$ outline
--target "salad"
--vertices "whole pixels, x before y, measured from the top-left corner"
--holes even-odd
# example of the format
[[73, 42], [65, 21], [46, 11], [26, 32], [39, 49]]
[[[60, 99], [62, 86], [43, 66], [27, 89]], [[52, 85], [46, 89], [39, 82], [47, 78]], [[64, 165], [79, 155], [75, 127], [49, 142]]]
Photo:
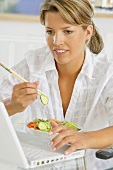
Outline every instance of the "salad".
[[[40, 119], [36, 118], [33, 122], [28, 123], [27, 126], [29, 128], [33, 128], [34, 130], [38, 130], [42, 131], [47, 132], [51, 131], [52, 128], [50, 122], [51, 120], [47, 120]], [[75, 130], [75, 131], [79, 131], [80, 130], [76, 124], [72, 122], [65, 121], [61, 121], [61, 122], [55, 119], [52, 119], [53, 122], [54, 121], [58, 123], [69, 127]]]

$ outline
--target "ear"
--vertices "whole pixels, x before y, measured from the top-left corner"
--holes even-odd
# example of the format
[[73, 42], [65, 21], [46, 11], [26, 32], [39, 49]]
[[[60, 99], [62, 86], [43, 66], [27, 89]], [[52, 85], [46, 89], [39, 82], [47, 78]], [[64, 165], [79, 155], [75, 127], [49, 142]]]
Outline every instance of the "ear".
[[93, 26], [92, 25], [88, 25], [87, 29], [86, 30], [86, 40], [90, 40], [91, 37], [93, 33]]

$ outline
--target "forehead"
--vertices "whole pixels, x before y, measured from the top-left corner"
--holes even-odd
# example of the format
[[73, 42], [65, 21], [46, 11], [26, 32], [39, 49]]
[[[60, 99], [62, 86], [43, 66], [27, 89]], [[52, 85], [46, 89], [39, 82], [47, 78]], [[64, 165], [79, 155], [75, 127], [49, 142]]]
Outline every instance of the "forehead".
[[46, 12], [45, 17], [45, 25], [46, 27], [50, 26], [48, 27], [53, 27], [57, 25], [58, 26], [62, 25], [62, 24], [66, 26], [74, 26], [72, 24], [65, 22], [60, 13], [58, 12]]

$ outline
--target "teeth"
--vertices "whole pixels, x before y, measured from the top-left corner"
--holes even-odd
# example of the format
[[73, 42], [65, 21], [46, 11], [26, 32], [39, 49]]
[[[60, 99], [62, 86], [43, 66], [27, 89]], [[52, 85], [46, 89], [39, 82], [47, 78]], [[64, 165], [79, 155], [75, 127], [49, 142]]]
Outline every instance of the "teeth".
[[56, 52], [61, 53], [65, 52], [67, 50], [56, 50]]

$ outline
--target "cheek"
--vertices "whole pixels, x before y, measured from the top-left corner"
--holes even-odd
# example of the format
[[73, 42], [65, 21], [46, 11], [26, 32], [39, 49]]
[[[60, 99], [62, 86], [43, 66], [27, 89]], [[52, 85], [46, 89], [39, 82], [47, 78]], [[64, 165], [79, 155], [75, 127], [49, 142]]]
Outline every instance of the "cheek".
[[78, 35], [75, 45], [76, 46], [79, 48], [80, 47], [84, 47], [85, 45], [86, 39], [84, 35], [85, 34], [81, 34], [79, 37]]
[[80, 35], [80, 43], [84, 46], [87, 38], [86, 37], [85, 33], [83, 32], [84, 33]]
[[46, 41], [49, 47], [52, 48], [53, 46], [53, 41], [52, 37], [50, 37], [46, 36]]

